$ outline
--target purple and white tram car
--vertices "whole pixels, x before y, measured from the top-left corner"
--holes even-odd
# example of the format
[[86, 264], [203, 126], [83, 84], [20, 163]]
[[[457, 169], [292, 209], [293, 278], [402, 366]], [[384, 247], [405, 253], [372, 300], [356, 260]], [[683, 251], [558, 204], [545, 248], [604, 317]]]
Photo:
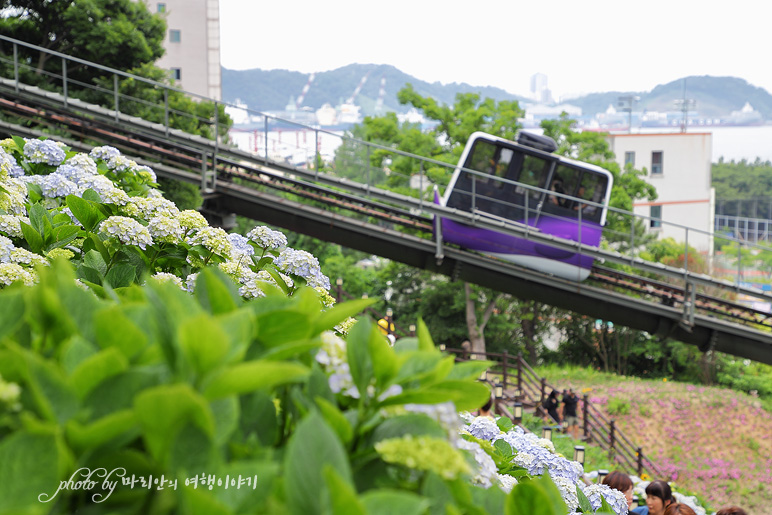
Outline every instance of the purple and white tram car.
[[[444, 206], [495, 220], [527, 224], [531, 230], [570, 240], [597, 247], [600, 242], [613, 180], [612, 174], [601, 167], [556, 155], [557, 144], [551, 138], [520, 131], [515, 142], [480, 132], [474, 133], [470, 138], [444, 194], [441, 198], [435, 192], [435, 201]], [[467, 225], [442, 217], [440, 221], [443, 240], [465, 248], [478, 251], [563, 278], [580, 281], [588, 277], [593, 261], [593, 257], [489, 229]]]

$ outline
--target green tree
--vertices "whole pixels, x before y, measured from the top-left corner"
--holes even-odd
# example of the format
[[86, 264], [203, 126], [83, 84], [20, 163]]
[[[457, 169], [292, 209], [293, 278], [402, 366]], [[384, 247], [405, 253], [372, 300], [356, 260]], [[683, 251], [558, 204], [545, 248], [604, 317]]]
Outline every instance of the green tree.
[[[75, 56], [109, 67], [121, 70], [132, 70], [146, 63], [153, 63], [165, 53], [162, 44], [166, 29], [166, 22], [161, 16], [150, 13], [145, 3], [129, 0], [89, 0], [69, 1], [34, 0], [3, 0], [2, 5], [6, 15], [0, 21], [0, 27], [4, 35], [54, 51]], [[61, 73], [61, 61], [46, 53], [32, 51], [19, 46], [20, 61], [30, 65], [34, 73], [44, 82], [57, 82], [44, 72]], [[90, 83], [105, 73], [101, 70], [93, 67], [70, 65], [67, 71], [69, 78]], [[6, 44], [2, 49], [4, 54], [9, 55], [10, 46]]]

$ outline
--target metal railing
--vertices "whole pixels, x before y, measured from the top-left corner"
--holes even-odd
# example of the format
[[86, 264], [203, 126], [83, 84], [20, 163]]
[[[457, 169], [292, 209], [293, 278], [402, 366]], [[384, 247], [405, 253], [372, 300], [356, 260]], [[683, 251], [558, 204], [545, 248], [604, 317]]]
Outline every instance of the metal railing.
[[[545, 378], [539, 376], [520, 354], [476, 352], [453, 348], [443, 350], [456, 355], [457, 360], [465, 360], [472, 359], [493, 361], [495, 363], [485, 374], [485, 381], [493, 381], [493, 386], [502, 388], [502, 398], [497, 398], [498, 412], [514, 420], [513, 408], [516, 402], [534, 410], [535, 415], [555, 422], [542, 407], [547, 395], [547, 390], [556, 390]], [[664, 477], [662, 472], [651, 459], [645, 456], [641, 447], [634, 444], [617, 425], [615, 420], [606, 416], [590, 399], [588, 395], [582, 395], [578, 412], [584, 441], [593, 442], [608, 452], [608, 457], [629, 470], [634, 470], [639, 477], [646, 471], [653, 477]]]
[[[278, 144], [298, 151], [312, 149], [301, 162], [291, 163], [297, 173], [314, 180], [335, 180], [336, 187], [347, 188], [365, 197], [384, 198], [382, 186], [392, 184], [408, 184], [431, 185], [430, 177], [443, 175], [447, 177], [456, 165], [407, 153], [386, 145], [358, 140], [340, 132], [330, 131], [279, 118], [271, 114], [245, 109], [251, 120], [256, 120], [253, 130], [254, 136], [263, 135], [253, 148], [265, 163], [274, 162], [278, 157], [270, 147]], [[12, 65], [13, 83], [18, 93], [22, 78], [39, 73], [60, 82], [64, 105], [73, 104], [81, 97], [89, 98], [91, 92], [106, 100], [115, 119], [126, 120], [126, 114], [132, 115], [132, 104], [154, 110], [166, 134], [178, 133], [169, 124], [175, 118], [190, 118], [191, 122], [217, 135], [225, 127], [217, 115], [219, 106], [236, 110], [244, 107], [191, 94], [172, 86], [49, 50], [0, 35], [0, 41], [12, 47], [12, 55], [0, 55], [0, 62]], [[742, 262], [738, 252], [736, 281], [712, 277], [705, 268], [696, 268], [689, 242], [698, 239], [738, 244], [738, 248], [761, 252], [772, 252], [770, 248], [747, 243], [731, 236], [726, 236], [663, 221], [660, 223], [680, 232], [683, 249], [680, 266], [666, 266], [641, 259], [638, 255], [648, 234], [639, 229], [650, 226], [653, 218], [584, 200], [584, 204], [607, 210], [609, 218], [616, 217], [618, 230], [607, 224], [604, 230], [605, 240], [618, 242], [611, 248], [599, 248], [538, 233], [532, 226], [493, 219], [478, 213], [467, 214], [432, 204], [430, 190], [413, 191], [415, 199], [409, 207], [428, 217], [439, 215], [521, 237], [534, 239], [575, 253], [624, 265], [683, 285], [685, 291], [692, 292], [698, 287], [719, 289], [729, 297], [739, 293], [764, 298], [764, 292], [740, 284]], [[168, 101], [171, 92], [183, 93], [201, 100], [209, 100], [215, 104], [214, 116], [206, 118], [174, 109]], [[40, 70], [19, 58], [19, 47], [45, 53], [61, 61], [58, 70]], [[572, 197], [471, 170], [465, 170], [477, 181], [498, 181], [505, 187], [517, 187], [533, 192], [535, 196], [553, 195], [568, 199]], [[73, 79], [68, 71], [77, 67], [91, 67], [105, 74], [98, 84], [88, 84]], [[218, 170], [218, 160], [224, 156], [239, 156], [232, 149], [215, 138], [211, 156], [211, 170]], [[301, 143], [297, 132], [294, 147], [282, 132], [282, 127], [314, 136]], [[144, 93], [155, 101], [131, 95], [128, 91], [137, 82], [149, 89]], [[202, 159], [202, 185], [214, 190], [216, 178], [207, 179], [206, 159]], [[685, 302], [683, 319], [687, 325], [694, 316], [694, 303]], [[530, 194], [525, 194], [525, 212], [539, 211], [542, 217], [551, 215], [541, 210], [539, 205], [529, 205]], [[437, 258], [442, 259], [442, 241], [437, 239]], [[572, 222], [582, 227], [581, 209]], [[472, 191], [473, 199], [484, 199], [478, 191]]]

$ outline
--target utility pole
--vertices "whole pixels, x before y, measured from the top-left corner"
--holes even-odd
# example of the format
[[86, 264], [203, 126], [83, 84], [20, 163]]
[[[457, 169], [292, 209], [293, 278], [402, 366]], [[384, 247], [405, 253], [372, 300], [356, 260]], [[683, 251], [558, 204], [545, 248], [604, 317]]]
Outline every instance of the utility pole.
[[686, 128], [688, 124], [688, 111], [696, 108], [696, 100], [686, 98], [686, 77], [683, 80], [683, 92], [682, 99], [678, 99], [674, 101], [676, 108], [682, 112], [681, 133], [686, 133]]
[[628, 114], [628, 133], [631, 133], [632, 125], [632, 115], [634, 103], [640, 100], [640, 96], [628, 95], [618, 97], [618, 106], [622, 111], [626, 111]]

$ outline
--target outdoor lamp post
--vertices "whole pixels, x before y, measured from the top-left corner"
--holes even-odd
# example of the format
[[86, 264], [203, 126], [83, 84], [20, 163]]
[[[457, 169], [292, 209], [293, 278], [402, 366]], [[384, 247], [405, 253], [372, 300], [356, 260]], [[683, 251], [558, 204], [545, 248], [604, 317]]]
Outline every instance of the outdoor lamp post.
[[583, 466], [584, 466], [585, 460], [585, 450], [584, 446], [582, 446], [578, 445], [574, 447], [574, 456], [573, 460], [578, 462]]
[[598, 472], [598, 483], [601, 484], [606, 476], [609, 474], [608, 470], [602, 469], [601, 468]]
[[503, 386], [500, 382], [495, 385], [495, 396], [497, 400], [497, 401], [502, 399], [503, 397]]
[[439, 345], [439, 350], [444, 352], [446, 348], [446, 345], [443, 343]]
[[552, 428], [549, 426], [543, 426], [542, 429], [542, 438], [549, 440], [551, 440], [552, 436]]
[[523, 414], [523, 408], [522, 403], [518, 402], [517, 402], [515, 403], [514, 404], [513, 413], [515, 420], [515, 421], [518, 425], [521, 422]]
[[479, 378], [480, 381], [487, 381], [487, 370], [486, 370], [482, 372]]

